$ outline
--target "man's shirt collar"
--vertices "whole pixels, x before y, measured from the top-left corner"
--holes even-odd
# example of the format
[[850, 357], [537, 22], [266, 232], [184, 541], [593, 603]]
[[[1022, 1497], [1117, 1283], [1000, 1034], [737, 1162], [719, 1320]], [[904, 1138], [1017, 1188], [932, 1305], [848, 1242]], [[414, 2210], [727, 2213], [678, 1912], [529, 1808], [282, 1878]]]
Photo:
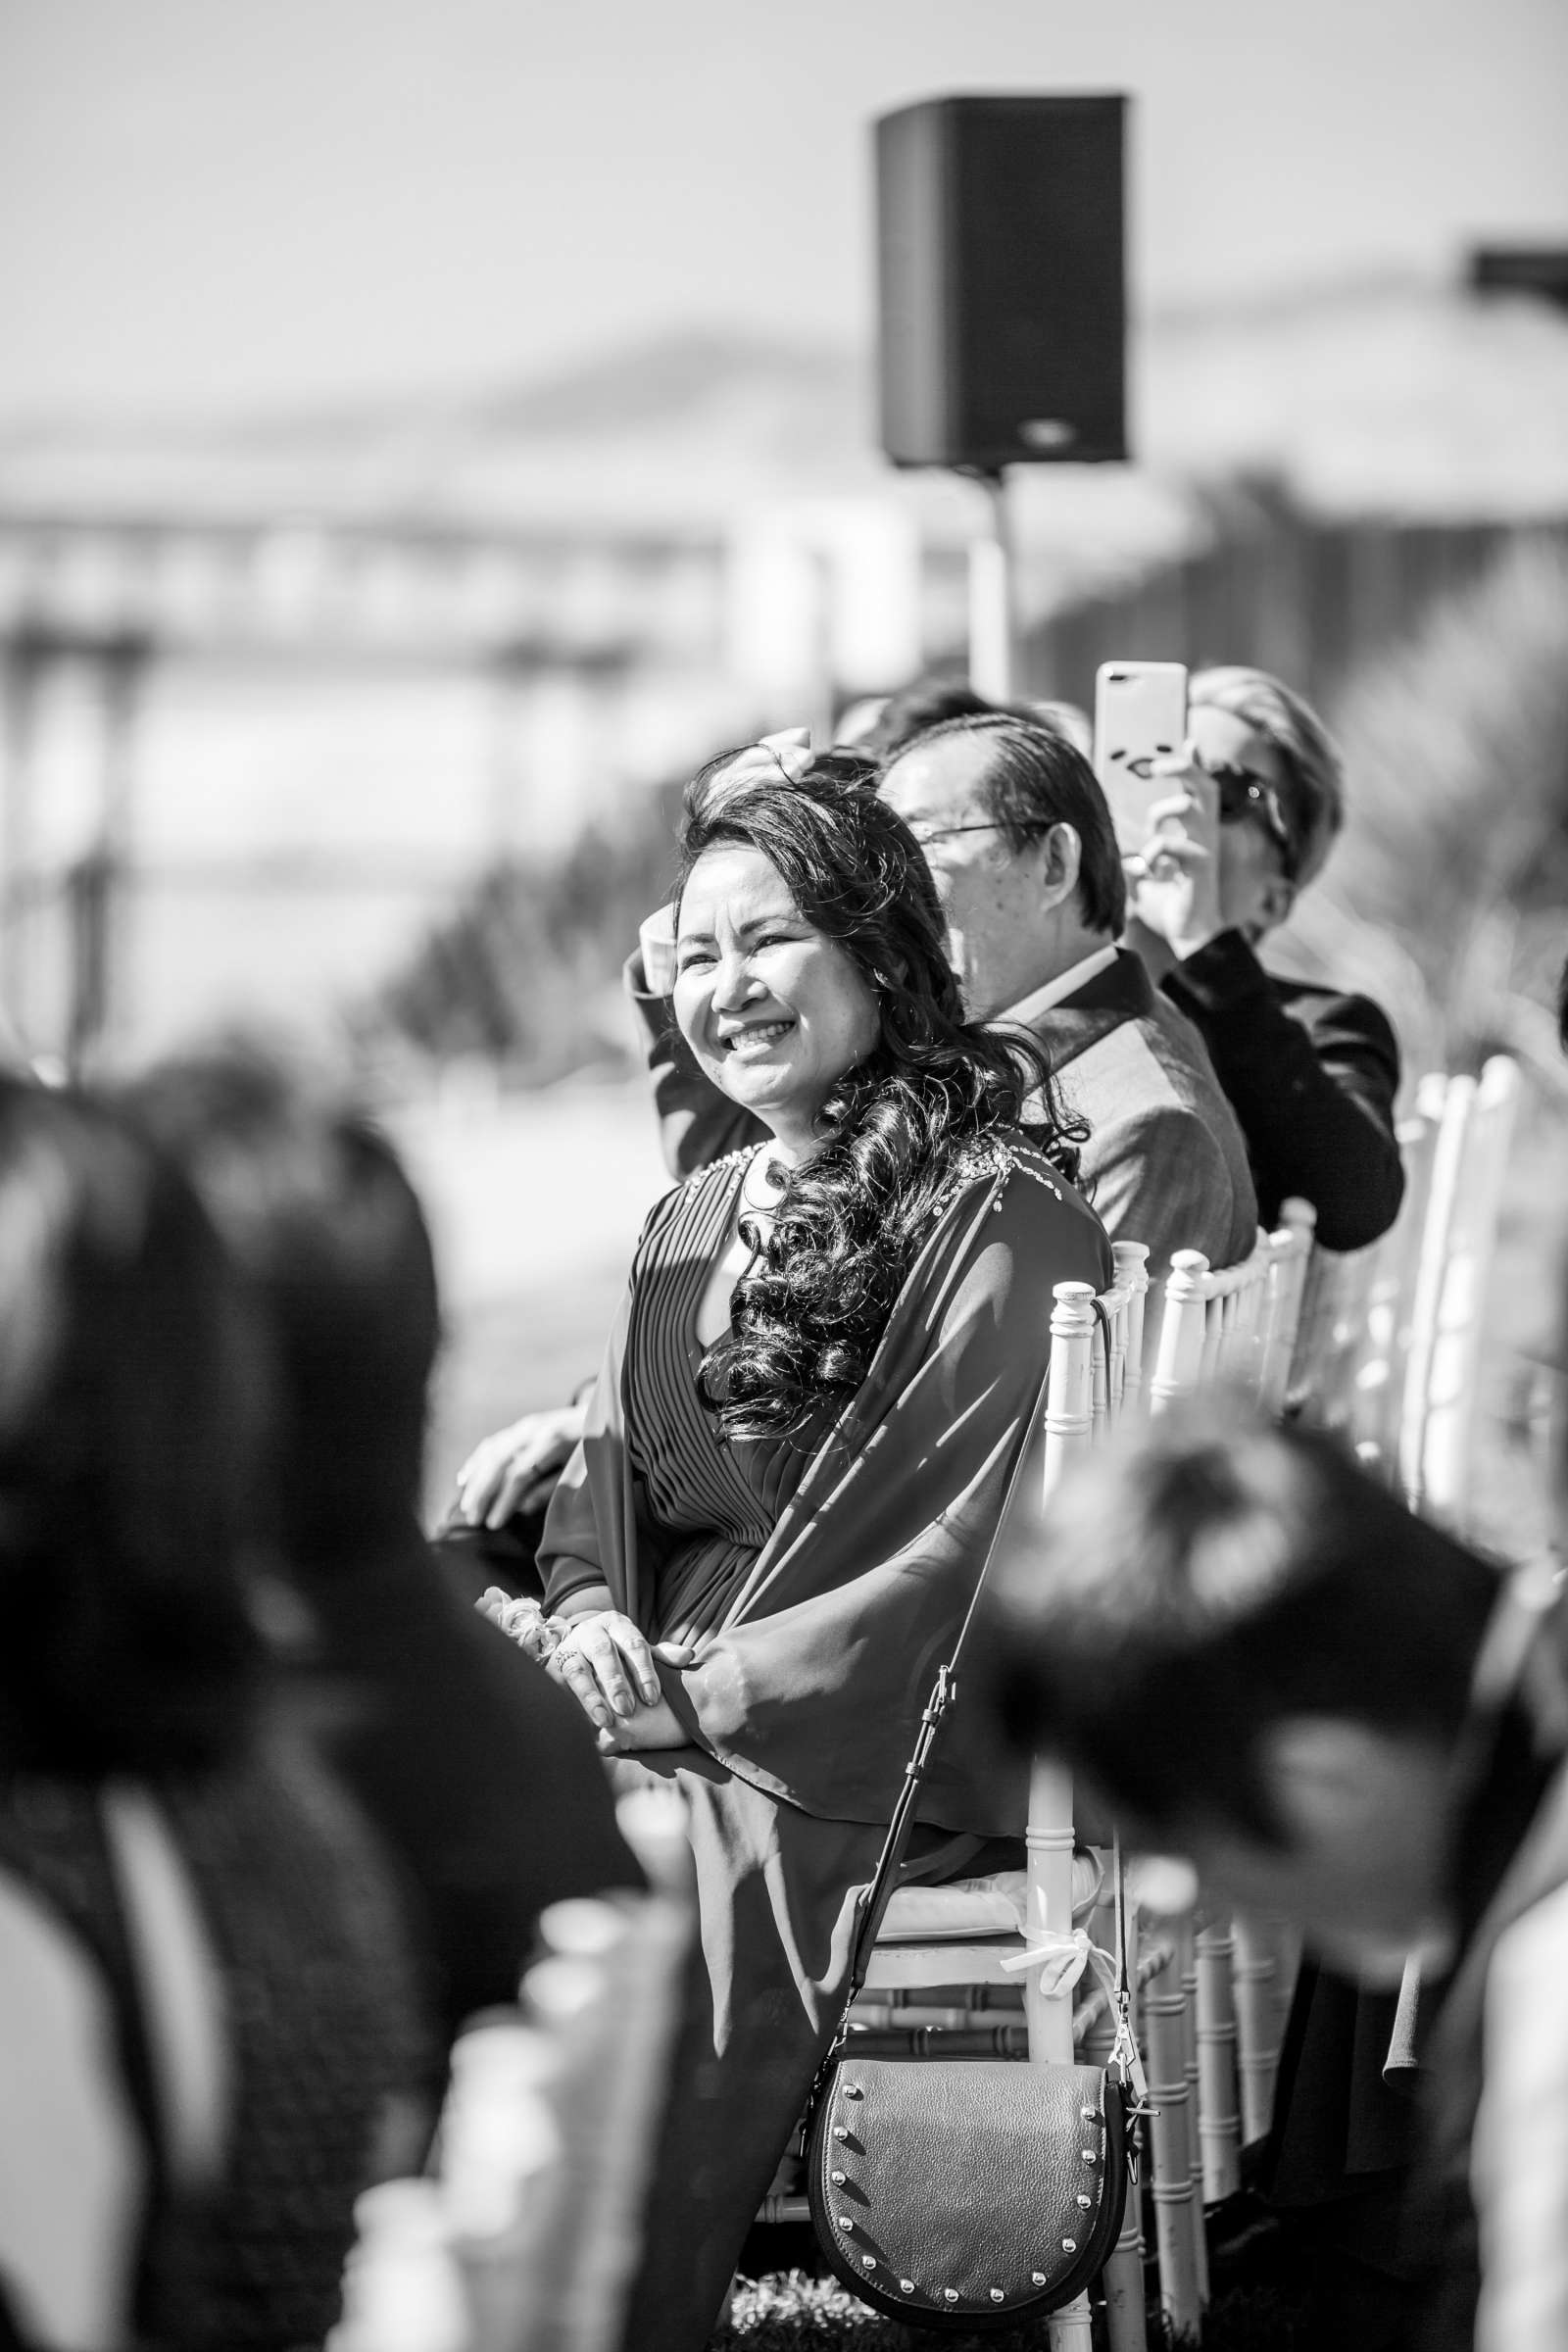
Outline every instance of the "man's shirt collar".
[[1083, 958], [1013, 1005], [998, 1018], [1015, 1025], [1032, 1027], [1044, 1013], [1064, 1002], [1112, 966], [1118, 953], [1113, 942]]

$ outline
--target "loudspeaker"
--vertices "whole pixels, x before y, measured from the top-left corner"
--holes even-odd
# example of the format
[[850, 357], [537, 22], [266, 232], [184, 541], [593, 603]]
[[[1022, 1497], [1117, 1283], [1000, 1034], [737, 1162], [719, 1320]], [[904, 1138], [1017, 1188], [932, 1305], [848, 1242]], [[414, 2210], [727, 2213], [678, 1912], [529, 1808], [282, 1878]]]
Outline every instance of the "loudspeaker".
[[1119, 96], [1017, 96], [941, 98], [902, 109], [875, 122], [878, 214], [880, 440], [895, 465], [966, 466], [992, 471], [1011, 463], [1109, 461], [1125, 457], [1124, 99]]

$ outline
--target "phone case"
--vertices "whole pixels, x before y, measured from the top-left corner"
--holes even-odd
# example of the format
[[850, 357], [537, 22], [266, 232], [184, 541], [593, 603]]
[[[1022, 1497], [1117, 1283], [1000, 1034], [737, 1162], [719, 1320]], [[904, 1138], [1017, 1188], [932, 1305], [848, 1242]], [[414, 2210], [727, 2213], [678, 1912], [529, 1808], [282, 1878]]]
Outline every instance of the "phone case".
[[1110, 807], [1119, 844], [1126, 851], [1140, 851], [1149, 837], [1149, 809], [1173, 793], [1170, 779], [1150, 774], [1152, 761], [1180, 755], [1186, 738], [1188, 672], [1182, 663], [1127, 661], [1103, 663], [1097, 672], [1095, 717], [1095, 768]]

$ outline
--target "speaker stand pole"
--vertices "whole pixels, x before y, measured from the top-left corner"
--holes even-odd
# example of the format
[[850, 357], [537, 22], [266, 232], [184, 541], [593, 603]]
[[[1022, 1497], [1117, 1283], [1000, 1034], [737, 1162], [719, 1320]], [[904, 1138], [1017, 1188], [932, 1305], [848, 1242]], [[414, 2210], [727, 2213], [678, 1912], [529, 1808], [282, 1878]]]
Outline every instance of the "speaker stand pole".
[[1006, 702], [1013, 695], [1016, 664], [1015, 628], [1015, 554], [1012, 541], [1005, 475], [1002, 470], [972, 476], [987, 498], [989, 527], [971, 542], [969, 552], [969, 680], [974, 691], [990, 701]]

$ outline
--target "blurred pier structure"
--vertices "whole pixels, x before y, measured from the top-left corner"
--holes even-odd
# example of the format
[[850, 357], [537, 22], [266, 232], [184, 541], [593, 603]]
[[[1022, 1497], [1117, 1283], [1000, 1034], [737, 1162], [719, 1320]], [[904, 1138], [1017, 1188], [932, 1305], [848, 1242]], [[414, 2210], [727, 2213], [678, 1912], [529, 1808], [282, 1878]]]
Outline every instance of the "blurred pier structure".
[[[122, 1060], [241, 1012], [317, 1026], [376, 991], [499, 870], [554, 871], [649, 830], [650, 796], [720, 747], [803, 718], [823, 732], [847, 699], [892, 688], [924, 662], [962, 657], [966, 548], [981, 515], [979, 489], [951, 475], [891, 473], [870, 449], [866, 371], [851, 358], [698, 336], [672, 339], [564, 379], [433, 417], [390, 413], [183, 432], [18, 427], [0, 433], [0, 996], [33, 1048], [77, 1067]], [[1514, 546], [1568, 541], [1568, 319], [1531, 299], [1396, 286], [1283, 300], [1249, 314], [1153, 321], [1135, 352], [1137, 466], [1021, 468], [1014, 478], [1024, 692], [1088, 701], [1096, 662], [1114, 654], [1254, 662], [1283, 673], [1331, 710], [1347, 682]]]
[[221, 931], [271, 922], [282, 955], [288, 930], [326, 985], [359, 977], [380, 932], [406, 930], [410, 905], [428, 912], [495, 859], [550, 854], [592, 818], [612, 822], [622, 795], [654, 766], [698, 758], [729, 715], [714, 658], [722, 622], [720, 545], [654, 537], [495, 533], [336, 522], [306, 527], [173, 514], [93, 515], [0, 510], [0, 893], [5, 1002], [22, 1029], [77, 1063], [177, 1023], [193, 988], [224, 994], [224, 973], [195, 961], [182, 972], [158, 952], [158, 929], [186, 930], [204, 901], [213, 916], [184, 947], [221, 961]]

